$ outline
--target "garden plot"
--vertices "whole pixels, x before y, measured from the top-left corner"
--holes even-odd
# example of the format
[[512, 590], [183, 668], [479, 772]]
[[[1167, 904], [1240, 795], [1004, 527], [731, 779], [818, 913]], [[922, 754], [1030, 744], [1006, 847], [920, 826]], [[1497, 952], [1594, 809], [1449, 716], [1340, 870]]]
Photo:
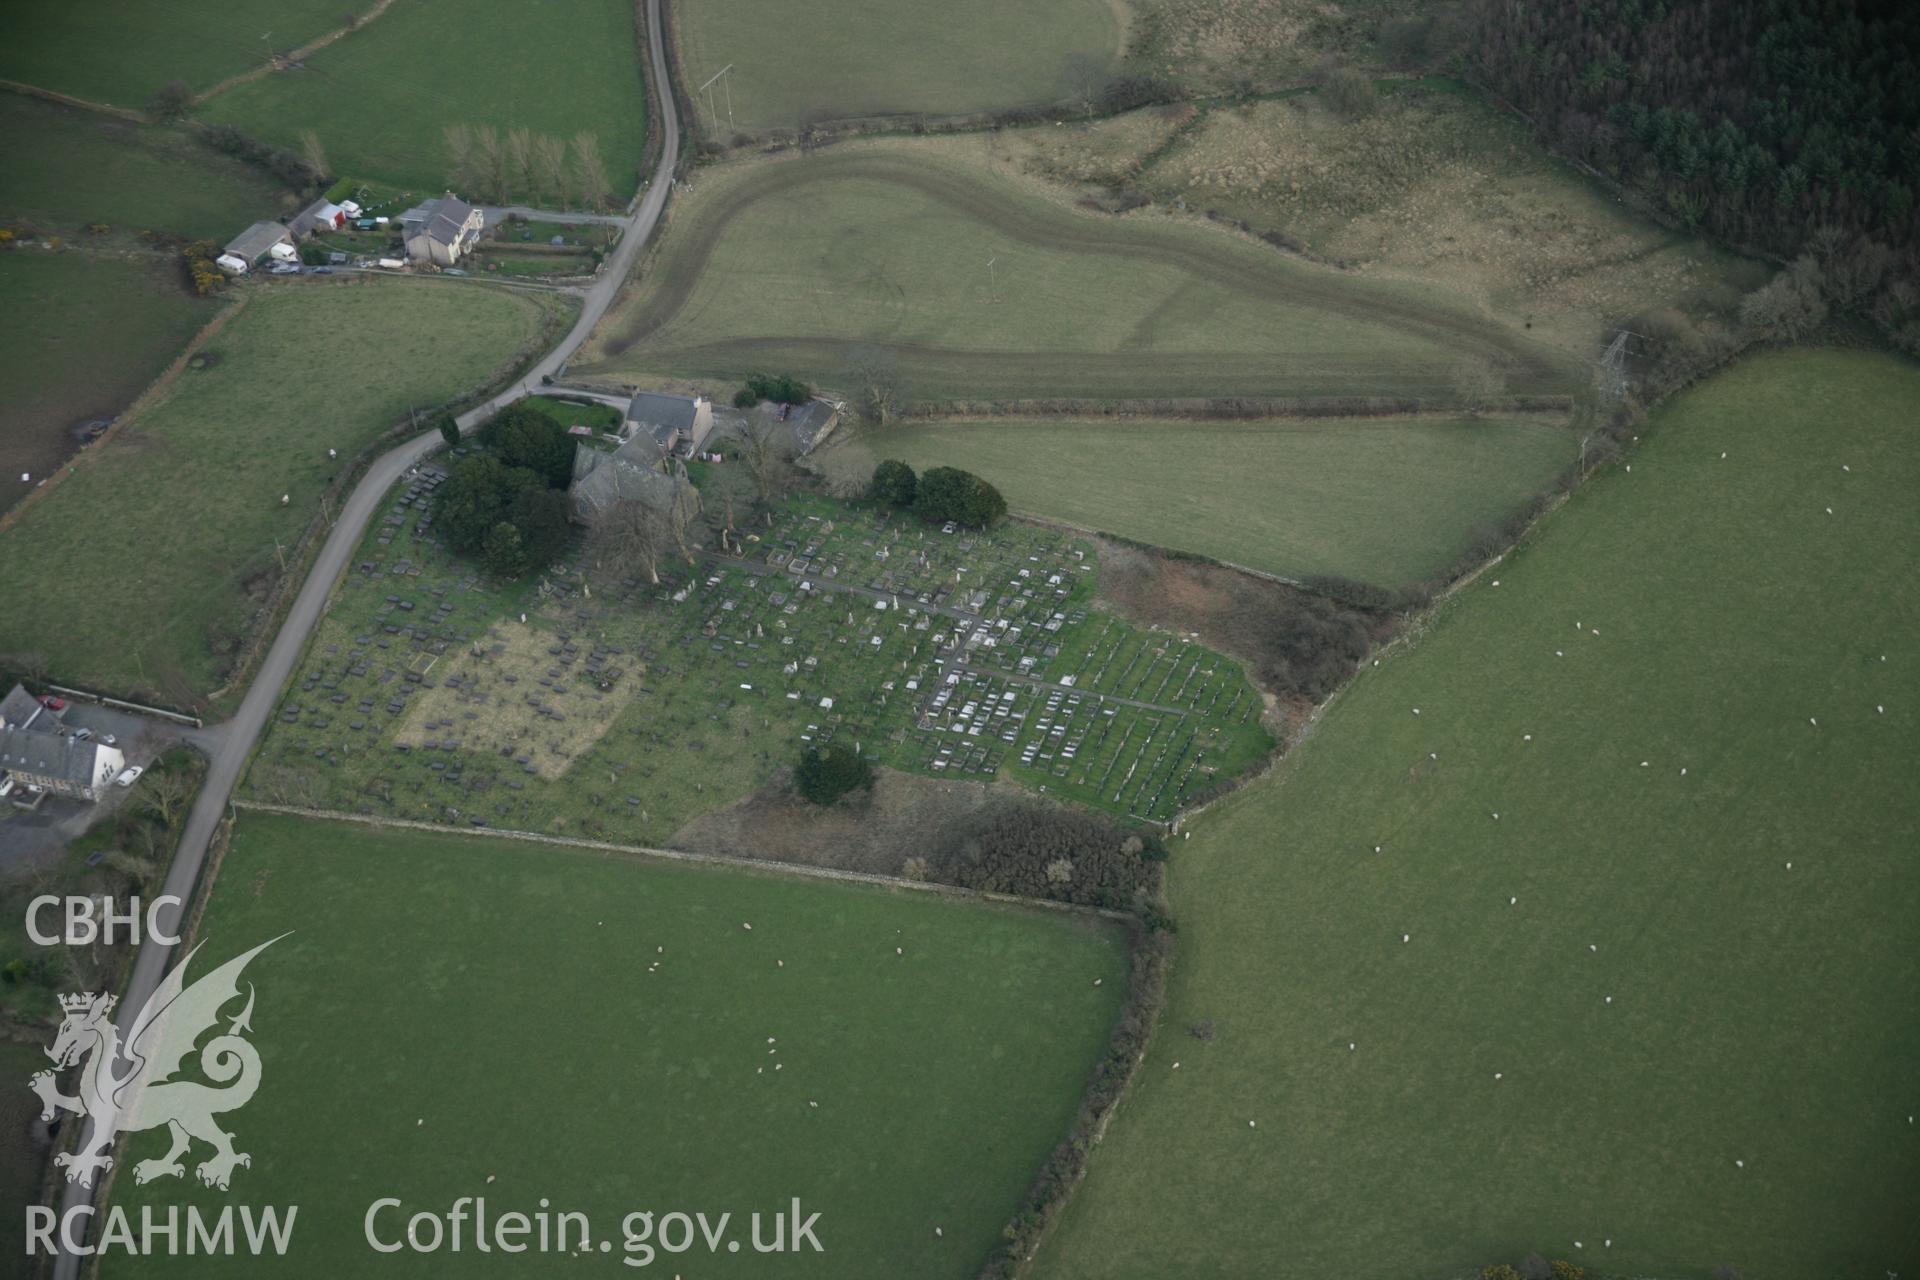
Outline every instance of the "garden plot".
[[529, 584], [490, 585], [435, 544], [428, 507], [438, 475], [426, 472], [400, 491], [344, 583], [247, 783], [254, 798], [402, 817], [662, 843], [686, 822], [763, 787], [805, 747], [843, 741], [873, 762], [920, 774], [986, 781], [997, 774], [1116, 814], [1163, 822], [1195, 795], [1259, 760], [1272, 746], [1259, 722], [1260, 698], [1232, 661], [1171, 633], [1144, 633], [1094, 604], [1094, 561], [1083, 541], [1028, 525], [952, 534], [901, 516], [813, 497], [790, 500], [764, 532], [746, 536], [747, 556], [678, 564], [669, 583], [588, 581], [564, 564]]

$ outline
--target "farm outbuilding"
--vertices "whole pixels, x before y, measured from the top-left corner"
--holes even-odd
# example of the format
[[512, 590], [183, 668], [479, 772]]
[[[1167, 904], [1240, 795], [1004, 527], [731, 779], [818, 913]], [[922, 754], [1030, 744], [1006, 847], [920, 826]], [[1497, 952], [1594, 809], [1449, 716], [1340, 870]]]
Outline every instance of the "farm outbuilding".
[[242, 270], [250, 269], [272, 256], [281, 256], [275, 252], [277, 246], [284, 246], [286, 257], [295, 257], [292, 234], [287, 227], [278, 222], [265, 221], [255, 223], [237, 236], [224, 247], [223, 256], [235, 259], [243, 264]]

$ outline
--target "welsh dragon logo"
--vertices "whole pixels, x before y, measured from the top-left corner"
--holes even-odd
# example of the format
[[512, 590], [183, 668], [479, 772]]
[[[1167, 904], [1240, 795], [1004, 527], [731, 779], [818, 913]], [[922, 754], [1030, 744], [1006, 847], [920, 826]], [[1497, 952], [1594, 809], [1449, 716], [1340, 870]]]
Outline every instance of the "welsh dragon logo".
[[92, 1187], [96, 1173], [113, 1167], [112, 1148], [119, 1133], [168, 1126], [172, 1145], [164, 1157], [139, 1161], [134, 1168], [135, 1182], [184, 1175], [182, 1160], [196, 1139], [213, 1147], [213, 1154], [195, 1169], [203, 1184], [227, 1190], [235, 1167], [250, 1165], [250, 1155], [234, 1150], [233, 1137], [217, 1124], [214, 1116], [245, 1106], [258, 1088], [261, 1070], [258, 1052], [241, 1034], [249, 1031], [255, 995], [249, 982], [244, 1008], [198, 1052], [200, 1071], [219, 1088], [191, 1080], [172, 1080], [205, 1032], [218, 1024], [222, 1007], [240, 996], [239, 976], [250, 961], [279, 937], [253, 948], [187, 986], [187, 970], [199, 949], [198, 945], [163, 980], [131, 1024], [124, 1049], [125, 1071], [115, 1073], [123, 1055], [120, 1034], [111, 1017], [118, 998], [108, 993], [61, 996], [64, 1019], [48, 1055], [61, 1071], [84, 1060], [76, 1097], [58, 1093], [54, 1071], [40, 1070], [28, 1083], [43, 1102], [42, 1120], [51, 1120], [58, 1108], [92, 1119], [94, 1129], [79, 1152], [54, 1157], [69, 1181]]

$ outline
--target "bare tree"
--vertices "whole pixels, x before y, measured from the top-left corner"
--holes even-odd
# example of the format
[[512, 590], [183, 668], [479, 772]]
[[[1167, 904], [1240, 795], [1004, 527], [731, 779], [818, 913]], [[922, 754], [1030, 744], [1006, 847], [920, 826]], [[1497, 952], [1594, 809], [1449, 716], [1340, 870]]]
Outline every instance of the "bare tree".
[[693, 494], [690, 483], [686, 480], [685, 466], [680, 466], [675, 477], [686, 487], [678, 492], [675, 500], [666, 512], [666, 520], [670, 534], [677, 549], [690, 565], [696, 561], [689, 537], [689, 532], [698, 513], [697, 501], [682, 500]]
[[567, 145], [564, 139], [555, 136], [542, 134], [535, 137], [532, 143], [536, 165], [542, 175], [542, 190], [553, 197], [560, 208], [565, 208], [569, 202], [570, 187], [567, 160]]
[[505, 187], [506, 165], [505, 149], [495, 128], [490, 125], [482, 125], [474, 130], [476, 162], [482, 175], [487, 198], [499, 200]]
[[171, 828], [191, 794], [188, 781], [184, 774], [174, 770], [158, 770], [147, 775], [141, 799], [142, 807], [156, 817], [162, 825]]
[[532, 148], [532, 135], [530, 129], [522, 126], [508, 130], [505, 141], [507, 156], [513, 180], [522, 191], [531, 192], [535, 187], [535, 167]]
[[1767, 284], [1745, 296], [1739, 309], [1742, 323], [1763, 336], [1786, 342], [1796, 342], [1824, 324], [1828, 316], [1828, 307], [1818, 265], [1811, 256], [1802, 256]]
[[900, 372], [896, 355], [890, 348], [861, 344], [849, 349], [846, 364], [846, 379], [850, 386], [856, 411], [865, 423], [872, 426], [884, 426], [892, 421], [905, 401], [905, 382]]
[[791, 438], [784, 426], [771, 414], [757, 408], [748, 411], [737, 436], [748, 471], [752, 478], [759, 503], [765, 507], [785, 487], [790, 477], [789, 446]]
[[583, 202], [593, 209], [604, 209], [610, 194], [610, 187], [604, 162], [600, 152], [596, 134], [589, 131], [580, 131], [573, 139], [574, 170], [577, 188]]
[[649, 582], [656, 585], [660, 580], [658, 570], [661, 555], [673, 537], [666, 518], [655, 508], [637, 499], [621, 499], [596, 519], [588, 538], [589, 547], [596, 564], [612, 568], [624, 573], [644, 572]]
[[474, 189], [476, 176], [474, 135], [471, 126], [464, 123], [452, 123], [445, 126], [444, 135], [449, 155], [448, 184], [454, 189], [468, 193]]
[[1070, 55], [1066, 61], [1064, 78], [1070, 99], [1083, 115], [1092, 116], [1108, 80], [1108, 65], [1105, 59], [1083, 52]]
[[300, 137], [302, 152], [302, 161], [311, 172], [316, 182], [321, 182], [332, 175], [323, 146], [316, 131], [312, 129], [301, 130]]
[[1494, 405], [1505, 393], [1505, 377], [1492, 361], [1482, 357], [1470, 357], [1457, 364], [1453, 374], [1453, 388], [1459, 401], [1470, 414], [1477, 415]]

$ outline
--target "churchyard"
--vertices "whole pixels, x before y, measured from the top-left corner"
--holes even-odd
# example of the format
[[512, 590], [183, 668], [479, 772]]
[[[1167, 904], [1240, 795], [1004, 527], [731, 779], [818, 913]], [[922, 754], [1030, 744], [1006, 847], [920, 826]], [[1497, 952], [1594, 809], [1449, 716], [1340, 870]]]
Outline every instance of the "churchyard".
[[426, 469], [403, 485], [369, 535], [287, 694], [246, 784], [247, 797], [269, 803], [638, 843], [667, 843], [683, 823], [762, 787], [806, 745], [846, 741], [874, 763], [926, 776], [986, 781], [997, 776], [1128, 819], [1164, 823], [1189, 801], [1245, 771], [1271, 751], [1261, 697], [1237, 664], [1183, 635], [1135, 627], [1098, 604], [1095, 562], [1085, 541], [1041, 526], [1013, 522], [986, 532], [943, 529], [876, 508], [809, 495], [775, 506], [771, 523], [733, 543], [740, 553], [677, 559], [658, 584], [593, 569], [579, 553], [539, 578], [501, 585], [436, 545], [430, 504], [441, 473]]

